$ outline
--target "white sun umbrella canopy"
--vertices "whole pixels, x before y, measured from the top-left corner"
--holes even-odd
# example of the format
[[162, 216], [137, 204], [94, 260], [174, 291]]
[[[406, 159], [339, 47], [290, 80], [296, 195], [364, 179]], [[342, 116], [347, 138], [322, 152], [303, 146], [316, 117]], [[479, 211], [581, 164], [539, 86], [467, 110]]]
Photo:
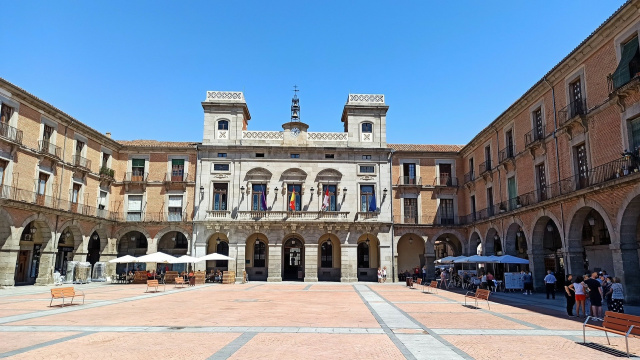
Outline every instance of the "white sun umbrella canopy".
[[198, 258], [197, 261], [204, 261], [223, 260], [233, 260], [233, 258], [217, 253], [212, 253]]
[[126, 255], [121, 257], [110, 260], [109, 259], [109, 263], [137, 263], [139, 259], [130, 255]]
[[170, 261], [170, 263], [174, 264], [193, 263], [200, 261], [200, 259], [198, 258], [187, 255], [183, 255]]
[[150, 254], [146, 255], [137, 258], [138, 262], [147, 263], [172, 263], [171, 261], [175, 260], [176, 258], [170, 255], [160, 252]]

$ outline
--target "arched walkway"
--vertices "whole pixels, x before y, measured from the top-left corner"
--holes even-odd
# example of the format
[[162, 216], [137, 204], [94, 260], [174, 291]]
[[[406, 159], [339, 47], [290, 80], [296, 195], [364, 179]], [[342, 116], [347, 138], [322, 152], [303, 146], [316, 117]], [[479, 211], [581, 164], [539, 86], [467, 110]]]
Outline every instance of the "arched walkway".
[[[218, 253], [227, 256], [229, 255], [229, 240], [225, 233], [213, 233], [207, 241], [207, 254]], [[218, 270], [223, 271], [228, 271], [228, 260], [213, 260], [211, 261], [207, 261], [206, 267], [207, 273]]]
[[562, 236], [555, 221], [548, 216], [541, 216], [536, 222], [533, 229], [531, 250], [529, 252], [530, 260], [530, 268], [533, 274], [534, 286], [540, 289], [544, 287], [543, 280], [548, 270], [554, 271], [556, 279], [563, 279], [565, 274], [565, 261], [563, 255], [563, 241]]
[[340, 242], [336, 235], [330, 234], [325, 234], [320, 237], [318, 244], [318, 281], [340, 281], [341, 271], [341, 253]]
[[635, 304], [639, 303], [640, 295], [640, 288], [637, 284], [638, 274], [640, 274], [640, 261], [639, 263], [640, 247], [640, 187], [637, 188], [624, 203], [618, 216], [620, 237], [616, 244], [615, 238], [613, 243], [620, 249], [618, 253], [614, 254], [614, 269], [616, 276], [621, 278], [625, 291], [625, 300]]
[[477, 255], [481, 255], [482, 253], [482, 241], [480, 235], [477, 231], [473, 231], [469, 239], [468, 254], [470, 256]]
[[398, 241], [397, 246], [397, 261], [398, 273], [403, 273], [408, 270], [412, 275], [416, 267], [420, 269], [425, 265], [429, 266], [433, 266], [433, 264], [426, 264], [425, 251], [425, 242], [421, 236], [413, 233], [403, 235]]
[[[58, 238], [55, 262], [55, 271], [59, 272], [62, 276], [67, 276], [69, 271], [68, 266], [68, 261], [84, 261], [85, 257], [83, 253], [83, 237], [81, 231], [77, 225], [69, 224], [63, 224], [62, 229]], [[68, 278], [65, 280], [73, 280]]]
[[[180, 231], [169, 231], [162, 234], [158, 233], [159, 238], [158, 243], [158, 251], [177, 257], [179, 257], [187, 254], [189, 242], [186, 235]], [[158, 270], [171, 271], [179, 271], [177, 272], [187, 271], [187, 264], [158, 264]]]
[[609, 232], [608, 219], [605, 220], [599, 211], [587, 206], [583, 206], [577, 210], [571, 219], [566, 244], [566, 254], [568, 262], [568, 272], [574, 275], [582, 275], [589, 272], [606, 270], [610, 276], [615, 276], [615, 272], [613, 264], [613, 255], [610, 248], [611, 242], [611, 236]]
[[[148, 241], [146, 235], [139, 231], [129, 231], [121, 236], [118, 241], [118, 257], [129, 255], [136, 257], [138, 257], [146, 254], [148, 249]], [[146, 269], [146, 263], [137, 263], [128, 269], [130, 270], [134, 269], [142, 271]], [[127, 264], [118, 264], [115, 271], [120, 274], [127, 268]]]
[[245, 251], [245, 268], [248, 276], [251, 281], [266, 281], [268, 277], [268, 256], [269, 254], [268, 239], [263, 233], [255, 233], [247, 237]]
[[521, 223], [519, 222], [515, 222], [510, 224], [507, 230], [504, 243], [504, 254], [520, 257], [528, 260], [528, 249], [526, 237], [526, 234]]
[[39, 284], [47, 284], [52, 282], [54, 257], [51, 252], [43, 254], [44, 250], [51, 248], [52, 232], [50, 227], [45, 218], [35, 215], [26, 220], [23, 226], [23, 230], [20, 236], [20, 248], [16, 262], [16, 269], [14, 275], [14, 282], [16, 285]]
[[502, 243], [498, 231], [494, 228], [489, 228], [485, 237], [483, 245], [483, 255], [487, 256], [496, 255], [502, 255], [503, 251], [502, 250]]
[[[379, 240], [375, 235], [367, 233], [360, 236], [357, 241], [357, 273], [358, 281], [373, 281], [377, 282], [377, 270], [380, 266]], [[389, 269], [387, 269], [387, 273], [389, 274]]]

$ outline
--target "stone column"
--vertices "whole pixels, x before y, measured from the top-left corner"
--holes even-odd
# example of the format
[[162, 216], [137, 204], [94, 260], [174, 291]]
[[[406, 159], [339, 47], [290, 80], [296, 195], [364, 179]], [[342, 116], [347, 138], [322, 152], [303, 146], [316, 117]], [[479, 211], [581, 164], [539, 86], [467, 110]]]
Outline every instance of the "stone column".
[[49, 285], [53, 283], [53, 271], [55, 255], [55, 252], [51, 251], [51, 249], [48, 245], [45, 249], [41, 250], [39, 265], [38, 276], [36, 280], [35, 285]]
[[357, 273], [357, 244], [341, 244], [341, 282], [358, 282]]
[[102, 251], [100, 255], [100, 261], [106, 263], [106, 272], [107, 276], [112, 276], [116, 274], [116, 268], [117, 264], [109, 263], [109, 260], [115, 259], [117, 256], [117, 238], [108, 238], [106, 247]]
[[[567, 267], [566, 274], [582, 275], [585, 273], [584, 264], [583, 249], [569, 249], [564, 252], [564, 256], [567, 263]], [[558, 279], [558, 281], [562, 281], [564, 279]]]
[[5, 245], [2, 252], [0, 252], [0, 286], [11, 286], [15, 285], [15, 274], [17, 263], [19, 248], [9, 248]]
[[[146, 254], [152, 254], [156, 252], [158, 252], [158, 243], [159, 239], [147, 239], [149, 240], [147, 244], [147, 250]], [[156, 269], [157, 267], [157, 263], [146, 263], [146, 270], [151, 271]]]
[[267, 282], [282, 282], [282, 244], [269, 244], [268, 255], [268, 275]]
[[74, 250], [73, 259], [74, 261], [85, 262], [87, 261], [88, 246], [89, 236], [82, 236], [83, 239], [81, 243], [75, 251]]
[[305, 269], [304, 278], [304, 282], [318, 282], [318, 244], [305, 244], [304, 247], [305, 254], [304, 259], [304, 271]]
[[[194, 248], [194, 254], [192, 254], [192, 256], [197, 257], [201, 257], [206, 255], [206, 243], [200, 243], [196, 242]], [[194, 264], [194, 270], [199, 271], [205, 271], [206, 269], [206, 261], [201, 261]]]
[[540, 291], [544, 290], [544, 278], [546, 274], [544, 266], [544, 249], [529, 249], [528, 253], [530, 264], [530, 270], [532, 274], [534, 289]]
[[613, 269], [615, 276], [620, 278], [623, 285], [625, 300], [625, 302], [631, 305], [638, 305], [640, 302], [640, 288], [637, 284], [637, 276], [640, 272], [640, 267], [638, 255], [638, 248], [637, 244], [624, 244], [619, 248], [615, 245], [611, 245], [614, 269]]
[[243, 279], [243, 273], [245, 270], [245, 250], [246, 246], [243, 242], [242, 244], [229, 244], [229, 256], [234, 258], [234, 260], [230, 260], [228, 265], [228, 269], [236, 271], [236, 282], [242, 283]]
[[428, 240], [428, 236], [423, 236], [425, 243], [425, 264], [427, 268], [427, 274], [426, 272], [428, 282], [436, 279], [435, 274], [435, 257], [434, 244]]

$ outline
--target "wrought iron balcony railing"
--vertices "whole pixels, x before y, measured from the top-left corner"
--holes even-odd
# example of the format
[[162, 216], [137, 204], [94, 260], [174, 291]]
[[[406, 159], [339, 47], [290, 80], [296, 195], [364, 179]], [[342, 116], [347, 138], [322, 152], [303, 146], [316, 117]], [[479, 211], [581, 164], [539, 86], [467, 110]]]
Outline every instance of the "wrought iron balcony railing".
[[586, 99], [582, 99], [570, 103], [562, 109], [558, 111], [558, 117], [560, 125], [561, 126], [565, 125], [569, 121], [577, 116], [581, 116], [586, 115], [588, 111]]
[[6, 123], [2, 122], [0, 122], [0, 137], [7, 139], [13, 142], [18, 144], [22, 144], [23, 132], [23, 131], [13, 127]]
[[79, 155], [74, 155], [72, 159], [72, 164], [77, 167], [85, 169], [89, 171], [91, 170], [91, 160], [85, 158]]
[[514, 147], [513, 145], [509, 145], [503, 149], [499, 150], [498, 157], [499, 163], [502, 163], [507, 160], [510, 159], [514, 158], [515, 154]]
[[38, 151], [42, 154], [43, 154], [60, 159], [61, 157], [61, 148], [59, 147], [47, 140], [40, 140], [39, 142], [39, 146]]
[[545, 129], [544, 125], [539, 128], [535, 128], [525, 134], [525, 146], [527, 147], [534, 143], [534, 142], [539, 141], [544, 139], [546, 135]]

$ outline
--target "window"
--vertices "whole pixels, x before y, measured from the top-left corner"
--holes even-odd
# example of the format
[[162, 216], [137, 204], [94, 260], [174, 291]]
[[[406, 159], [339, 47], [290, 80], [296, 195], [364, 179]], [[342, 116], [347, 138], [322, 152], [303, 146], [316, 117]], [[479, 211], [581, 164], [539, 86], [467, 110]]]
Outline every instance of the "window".
[[182, 221], [182, 215], [183, 211], [182, 207], [183, 197], [182, 195], [169, 195], [168, 214], [168, 221]]
[[414, 163], [404, 163], [403, 166], [403, 184], [406, 185], [412, 184], [416, 184], [416, 164]]
[[183, 233], [179, 232], [177, 232], [175, 238], [175, 248], [178, 249], [187, 249], [188, 247], [188, 241], [186, 237]]
[[[322, 193], [323, 211], [337, 211], [336, 197], [337, 185], [323, 185]], [[327, 195], [328, 190], [328, 199], [324, 200]], [[325, 208], [325, 202], [327, 205]]]
[[360, 185], [360, 212], [368, 212], [370, 208], [377, 208], [377, 204], [373, 201], [375, 200], [374, 193], [374, 185]]
[[38, 181], [37, 192], [38, 195], [45, 195], [46, 191], [46, 186], [49, 176], [48, 174], [40, 172], [39, 175]]
[[360, 173], [375, 173], [375, 167], [373, 166], [361, 166], [359, 167]]
[[230, 167], [230, 165], [228, 164], [214, 164], [214, 171], [229, 171]]
[[487, 211], [490, 217], [494, 215], [494, 206], [493, 195], [493, 191], [492, 187], [488, 187], [486, 190], [487, 200]]
[[[252, 211], [265, 211], [267, 210], [265, 206], [266, 204], [266, 184], [252, 184]], [[264, 202], [263, 200], [264, 197]]]
[[589, 173], [586, 148], [584, 143], [574, 147], [575, 161], [575, 166], [577, 170], [578, 179], [577, 188], [580, 189], [587, 187], [589, 184]]
[[514, 176], [507, 178], [507, 185], [509, 204], [509, 210], [514, 210], [517, 206], [517, 190], [516, 185], [515, 176]]
[[439, 185], [444, 186], [453, 186], [452, 167], [452, 165], [447, 163], [440, 163], [439, 165], [438, 163], [439, 177]]
[[82, 155], [82, 152], [85, 146], [85, 144], [83, 141], [77, 140], [76, 141], [76, 149], [75, 149], [77, 157]]
[[505, 133], [506, 141], [506, 158], [510, 158], [514, 157], [514, 153], [513, 134], [513, 130], [509, 130]]
[[417, 198], [404, 198], [404, 224], [418, 224], [418, 215]]
[[[302, 201], [301, 192], [301, 184], [287, 184], [287, 210], [290, 211], [300, 211], [301, 209], [301, 199]], [[295, 193], [294, 210], [291, 209], [290, 200], [291, 202], [292, 195], [294, 191]]]
[[51, 140], [51, 137], [53, 133], [53, 127], [50, 126], [45, 124], [44, 127], [43, 136], [43, 140], [48, 142], [49, 141]]
[[371, 160], [372, 156], [371, 158], [371, 155], [362, 155], [362, 159], [365, 160]]
[[492, 168], [491, 157], [491, 146], [489, 145], [487, 145], [484, 150], [485, 162], [485, 171], [487, 171], [491, 169]]
[[254, 245], [254, 257], [253, 266], [256, 267], [266, 267], [266, 247], [264, 243], [260, 241], [256, 241]]
[[[2, 105], [1, 103], [0, 114], [0, 123], [9, 124], [10, 121], [14, 111], [13, 108], [3, 103]], [[3, 132], [2, 135], [6, 135]]]
[[78, 202], [79, 195], [81, 188], [81, 184], [75, 183], [74, 183], [72, 187], [72, 192], [71, 201], [73, 204], [77, 204]]
[[217, 157], [221, 158], [225, 158], [227, 157], [227, 153], [219, 153], [218, 152]]
[[470, 198], [471, 216], [474, 222], [476, 219], [476, 202], [475, 195], [472, 195]]
[[569, 85], [570, 95], [571, 96], [570, 101], [570, 112], [569, 117], [572, 118], [575, 116], [585, 114], [586, 110], [583, 104], [583, 98], [582, 94], [581, 81], [579, 77]]
[[145, 169], [145, 159], [133, 159], [131, 160], [132, 166], [132, 181], [142, 181], [144, 177]]
[[171, 177], [171, 181], [178, 182], [180, 182], [184, 180], [184, 159], [172, 159], [171, 162], [172, 162]]
[[332, 255], [333, 250], [332, 243], [329, 241], [325, 241], [321, 246], [321, 268], [332, 268], [333, 266]]
[[108, 168], [108, 165], [109, 159], [111, 155], [107, 153], [103, 153], [102, 156], [102, 167], [104, 168]]
[[265, 156], [265, 154], [263, 153], [256, 153], [255, 156], [257, 158], [264, 158]]
[[372, 133], [372, 123], [362, 123], [362, 133]]
[[128, 198], [127, 217], [127, 221], [141, 221], [142, 217], [142, 203], [143, 195], [129, 195]]
[[635, 152], [639, 150], [640, 148], [640, 117], [636, 117], [636, 118], [629, 121], [628, 123], [629, 125], [630, 143], [634, 151]]
[[620, 62], [613, 75], [613, 88], [616, 89], [624, 85], [637, 75], [640, 70], [640, 54], [638, 44], [638, 37], [636, 36], [631, 39], [622, 45]]
[[325, 159], [334, 159], [334, 154], [325, 154]]
[[534, 135], [533, 140], [539, 140], [544, 138], [544, 127], [541, 108], [539, 108], [533, 112], [535, 131], [534, 130]]
[[369, 258], [369, 245], [365, 242], [361, 242], [358, 244], [357, 251], [357, 268], [369, 268], [370, 263]]
[[468, 164], [469, 162], [469, 178], [467, 179], [464, 180], [466, 181], [472, 181], [475, 179], [474, 172], [474, 159], [472, 158], [470, 158]]
[[220, 120], [222, 121], [218, 121], [218, 130], [228, 130], [229, 122], [225, 120]]
[[300, 154], [290, 154], [290, 158], [300, 158]]
[[453, 199], [440, 199], [439, 209], [438, 211], [440, 215], [440, 224], [450, 225], [454, 224], [454, 214]]
[[[3, 160], [0, 160], [0, 186], [3, 186], [4, 184], [4, 176], [6, 168], [7, 168], [8, 162]], [[1, 187], [0, 190], [2, 190]]]
[[99, 197], [98, 208], [99, 210], [103, 210], [106, 209], [107, 199], [107, 192], [102, 190], [100, 190]]
[[536, 166], [536, 179], [538, 187], [539, 199], [539, 201], [543, 201], [547, 199], [546, 176], [545, 167], [544, 163], [543, 163]]
[[228, 184], [224, 183], [214, 183], [214, 193], [213, 210], [219, 211], [223, 211], [227, 210], [227, 194]]

